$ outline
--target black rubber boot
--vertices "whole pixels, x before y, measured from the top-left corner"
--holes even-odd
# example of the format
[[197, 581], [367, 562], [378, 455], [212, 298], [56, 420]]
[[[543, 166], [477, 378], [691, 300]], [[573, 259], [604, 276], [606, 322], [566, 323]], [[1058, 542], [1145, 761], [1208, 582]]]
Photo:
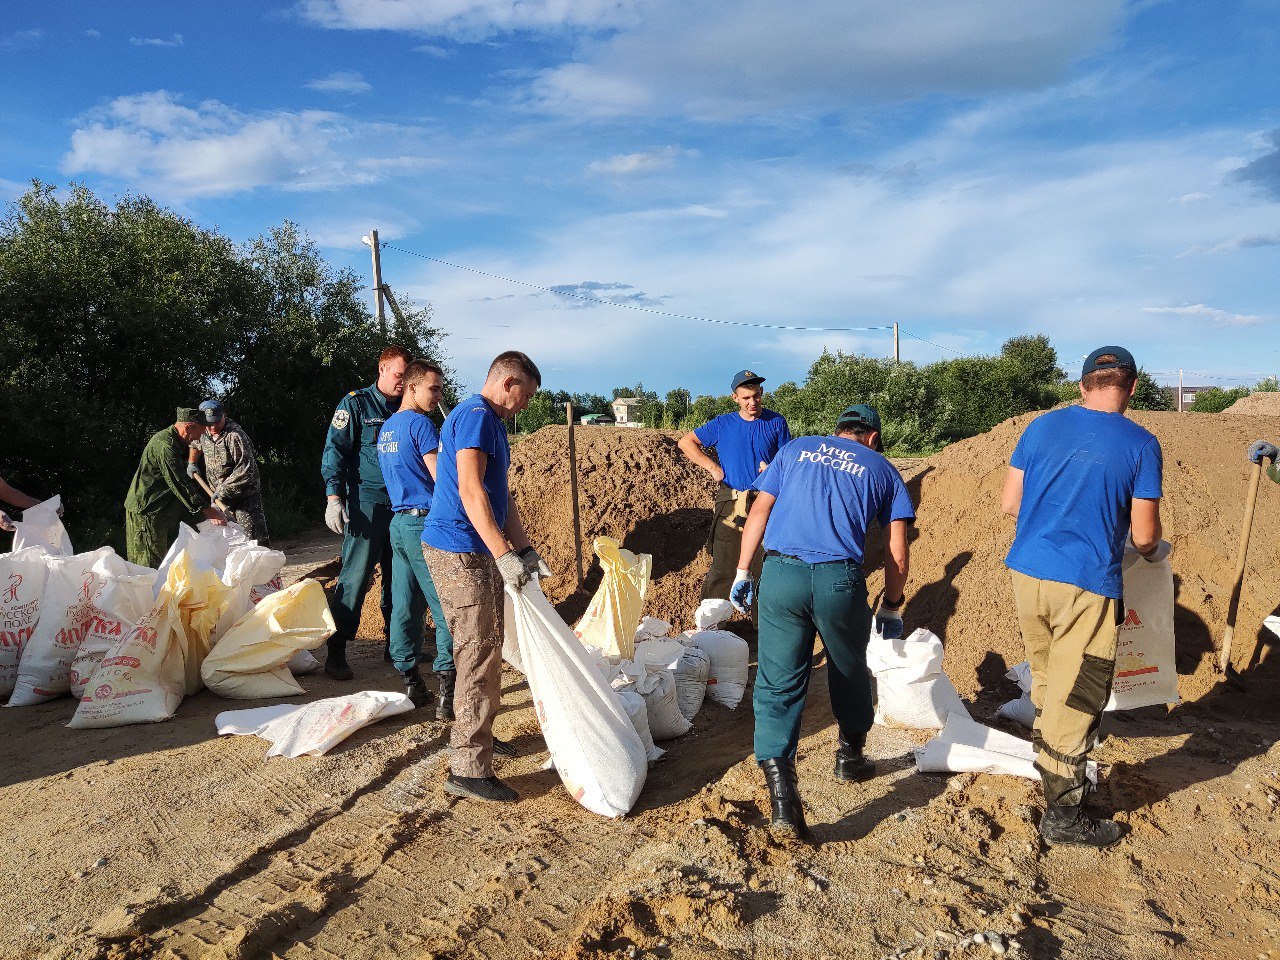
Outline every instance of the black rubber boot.
[[415, 666], [409, 670], [400, 672], [406, 684], [406, 693], [416, 708], [424, 707], [431, 703], [434, 697], [426, 684], [417, 667]]
[[835, 756], [834, 775], [837, 780], [848, 782], [859, 782], [867, 780], [875, 776], [876, 770], [874, 763], [864, 756], [865, 734], [847, 740], [841, 736]]
[[393, 659], [390, 648], [390, 637], [384, 634], [384, 640], [383, 655], [384, 661], [389, 663], [393, 662]]
[[771, 803], [771, 827], [780, 832], [792, 834], [801, 839], [807, 838], [808, 832], [801, 801], [797, 787], [797, 777], [793, 760], [785, 758], [772, 758], [760, 763], [769, 790]]
[[437, 703], [436, 714], [437, 719], [448, 721], [454, 719], [453, 699], [456, 676], [456, 670], [436, 671], [436, 676], [438, 683], [438, 694], [439, 698]]
[[1122, 830], [1120, 824], [1108, 819], [1087, 817], [1081, 805], [1073, 806], [1048, 806], [1040, 822], [1039, 833], [1046, 842], [1055, 845], [1073, 845], [1100, 848], [1111, 846], [1121, 838]]
[[328, 646], [328, 652], [324, 668], [324, 673], [334, 680], [343, 681], [349, 681], [353, 679], [354, 675], [347, 661], [345, 649], [345, 643], [337, 644], [330, 642]]
[[445, 781], [444, 788], [445, 792], [456, 796], [489, 801], [509, 803], [517, 801], [520, 797], [517, 792], [495, 776], [491, 776], [480, 778], [460, 777], [450, 773]]

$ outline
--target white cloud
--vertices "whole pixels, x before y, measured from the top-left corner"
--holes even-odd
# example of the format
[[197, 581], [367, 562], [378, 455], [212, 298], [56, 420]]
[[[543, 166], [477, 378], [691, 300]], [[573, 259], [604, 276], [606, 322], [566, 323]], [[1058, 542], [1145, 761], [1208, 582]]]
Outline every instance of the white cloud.
[[445, 59], [451, 57], [451, 52], [446, 48], [442, 46], [431, 44], [424, 44], [413, 48], [414, 52], [420, 53], [436, 59]]
[[361, 94], [370, 92], [373, 88], [371, 84], [364, 80], [361, 74], [355, 71], [338, 71], [330, 74], [326, 77], [313, 80], [305, 84], [306, 88], [317, 91], [329, 93]]
[[372, 142], [390, 142], [393, 134], [411, 141], [417, 133], [410, 128], [379, 125], [376, 137], [368, 134], [371, 128], [338, 113], [320, 111], [244, 113], [218, 101], [205, 101], [191, 108], [165, 90], [119, 98], [82, 118], [60, 167], [68, 175], [94, 173], [139, 185], [149, 193], [167, 197], [222, 196], [268, 186], [297, 191], [331, 189], [347, 185], [375, 183], [392, 173], [433, 162], [428, 158], [402, 155], [386, 157], [370, 152]]
[[1235, 326], [1247, 326], [1263, 323], [1263, 317], [1255, 315], [1243, 315], [1201, 304], [1196, 304], [1180, 307], [1164, 306], [1144, 307], [1142, 312], [1187, 317], [1203, 318], [1220, 325]]
[[1198, 202], [1209, 199], [1209, 194], [1202, 192], [1193, 192], [1181, 196], [1177, 198], [1177, 202], [1183, 204]]
[[95, 29], [88, 29], [84, 31], [84, 35], [88, 38], [93, 39], [97, 39], [102, 36], [101, 32]]
[[668, 146], [658, 149], [622, 155], [616, 155], [605, 160], [594, 161], [588, 165], [587, 171], [592, 174], [620, 177], [647, 174], [669, 169], [682, 157], [696, 155], [696, 151], [687, 151], [675, 146]]
[[129, 43], [136, 46], [166, 47], [171, 48], [182, 47], [184, 44], [183, 35], [175, 33], [169, 39], [159, 38], [148, 38], [130, 37]]
[[477, 39], [517, 30], [555, 30], [578, 27], [605, 28], [633, 22], [637, 10], [652, 6], [651, 0], [300, 0], [298, 6], [304, 18], [325, 27], [341, 29], [376, 30], [398, 30], [468, 39]]
[[17, 31], [0, 36], [0, 49], [13, 50], [33, 45], [39, 42], [43, 36], [43, 30], [39, 28], [30, 29]]

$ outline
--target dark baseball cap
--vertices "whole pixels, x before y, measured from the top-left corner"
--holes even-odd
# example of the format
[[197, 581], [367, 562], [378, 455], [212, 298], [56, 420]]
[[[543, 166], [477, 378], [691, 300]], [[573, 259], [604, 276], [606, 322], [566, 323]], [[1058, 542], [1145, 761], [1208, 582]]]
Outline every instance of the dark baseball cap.
[[221, 403], [216, 400], [210, 399], [201, 403], [199, 407], [206, 426], [214, 426], [221, 422], [225, 417], [225, 411]]
[[765, 378], [749, 370], [745, 369], [735, 374], [733, 378], [731, 390], [735, 390], [742, 386], [747, 386], [756, 385], [764, 382]]
[[1105, 346], [1092, 351], [1085, 360], [1081, 374], [1082, 378], [1096, 371], [1108, 369], [1128, 369], [1136, 374], [1137, 366], [1131, 353], [1123, 347], [1115, 346]]
[[876, 409], [868, 404], [852, 404], [845, 408], [837, 419], [836, 429], [861, 428], [870, 431], [875, 431], [878, 435], [876, 440], [875, 449], [879, 452], [883, 452], [881, 419]]

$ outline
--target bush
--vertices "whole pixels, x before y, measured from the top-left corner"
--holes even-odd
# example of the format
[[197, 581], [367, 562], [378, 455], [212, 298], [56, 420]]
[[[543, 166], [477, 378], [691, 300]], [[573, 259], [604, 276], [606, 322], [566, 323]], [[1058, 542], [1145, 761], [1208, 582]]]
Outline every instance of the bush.
[[1207, 390], [1199, 392], [1190, 408], [1191, 412], [1220, 413], [1245, 396], [1249, 395], [1250, 391], [1247, 387], [1238, 387], [1226, 390], [1216, 387], [1212, 387]]

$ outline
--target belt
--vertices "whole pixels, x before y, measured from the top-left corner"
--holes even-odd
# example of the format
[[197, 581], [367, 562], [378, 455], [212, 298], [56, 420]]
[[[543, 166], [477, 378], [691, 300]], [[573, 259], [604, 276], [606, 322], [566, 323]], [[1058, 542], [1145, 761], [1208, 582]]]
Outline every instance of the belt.
[[860, 569], [861, 564], [851, 558], [813, 562], [805, 561], [798, 557], [773, 550], [767, 550], [763, 552], [766, 558], [771, 557], [787, 560], [803, 564], [807, 566], [816, 566], [834, 564], [856, 564]]
[[396, 511], [396, 515], [407, 515], [415, 517], [425, 517], [429, 515], [429, 509], [417, 508], [411, 508], [409, 509]]

